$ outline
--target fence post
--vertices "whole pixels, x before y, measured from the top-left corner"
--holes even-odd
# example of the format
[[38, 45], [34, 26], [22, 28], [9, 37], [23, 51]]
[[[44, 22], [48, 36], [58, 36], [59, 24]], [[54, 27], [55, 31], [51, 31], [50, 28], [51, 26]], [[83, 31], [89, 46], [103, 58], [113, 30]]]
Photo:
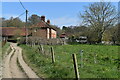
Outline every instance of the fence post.
[[94, 63], [96, 64], [97, 63], [96, 58], [96, 53], [94, 53]]
[[43, 45], [40, 45], [40, 49], [43, 55], [44, 52]]
[[34, 44], [32, 40], [32, 46], [33, 48], [33, 44]]
[[33, 45], [34, 45], [35, 48], [35, 41]]
[[32, 46], [32, 42], [30, 42], [31, 48]]
[[81, 78], [79, 76], [78, 66], [77, 63], [76, 54], [72, 54], [74, 66], [74, 68], [76, 79], [77, 79]]
[[83, 50], [80, 51], [81, 61], [81, 68], [83, 68]]
[[52, 63], [56, 63], [55, 62], [54, 50], [53, 47], [51, 47], [51, 51], [52, 59]]
[[40, 53], [40, 47], [38, 45], [38, 50]]

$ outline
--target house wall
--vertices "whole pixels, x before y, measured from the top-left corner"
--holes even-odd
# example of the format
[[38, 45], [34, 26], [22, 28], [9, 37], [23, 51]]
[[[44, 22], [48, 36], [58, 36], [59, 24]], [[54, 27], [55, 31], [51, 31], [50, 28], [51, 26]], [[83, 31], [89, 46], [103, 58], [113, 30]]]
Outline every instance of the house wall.
[[57, 36], [57, 32], [53, 29], [47, 28], [47, 39], [50, 39], [58, 37]]
[[57, 36], [57, 32], [53, 29], [51, 29], [51, 38], [56, 38]]
[[46, 29], [33, 29], [32, 32], [32, 36], [36, 37], [40, 37], [45, 39], [49, 39], [52, 38], [50, 39], [55, 38], [57, 37], [57, 32], [53, 29], [48, 28]]
[[32, 36], [35, 37], [40, 37], [46, 39], [47, 37], [47, 30], [45, 29], [35, 29], [33, 30], [32, 31]]
[[50, 30], [51, 29], [47, 28], [47, 39], [51, 38], [50, 37]]

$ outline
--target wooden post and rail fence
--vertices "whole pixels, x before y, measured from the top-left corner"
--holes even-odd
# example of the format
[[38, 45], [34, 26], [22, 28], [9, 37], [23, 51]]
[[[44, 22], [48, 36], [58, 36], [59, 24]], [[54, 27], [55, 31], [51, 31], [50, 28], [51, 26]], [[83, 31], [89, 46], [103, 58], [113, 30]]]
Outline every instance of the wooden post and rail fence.
[[[77, 80], [81, 79], [80, 78], [79, 72], [78, 69], [77, 58], [75, 53], [73, 54], [72, 55], [73, 62], [74, 68], [75, 76]], [[54, 48], [52, 47], [50, 47], [51, 58], [53, 65], [55, 62], [55, 55]], [[39, 51], [43, 54], [44, 51], [43, 46], [44, 45], [40, 45], [38, 48]]]

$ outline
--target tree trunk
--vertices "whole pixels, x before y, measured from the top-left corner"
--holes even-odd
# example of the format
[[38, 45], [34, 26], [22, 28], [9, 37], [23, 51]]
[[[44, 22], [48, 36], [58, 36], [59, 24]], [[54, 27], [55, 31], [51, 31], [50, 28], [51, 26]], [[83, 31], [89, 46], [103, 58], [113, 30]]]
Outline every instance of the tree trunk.
[[102, 41], [102, 37], [103, 33], [100, 33], [98, 37], [98, 43], [101, 43]]

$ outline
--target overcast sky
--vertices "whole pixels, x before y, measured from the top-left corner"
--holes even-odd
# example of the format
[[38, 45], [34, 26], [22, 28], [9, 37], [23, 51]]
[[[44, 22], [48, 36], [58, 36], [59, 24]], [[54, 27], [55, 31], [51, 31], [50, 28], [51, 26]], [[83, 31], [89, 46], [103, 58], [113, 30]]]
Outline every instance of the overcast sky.
[[[94, 2], [23, 2], [23, 6], [24, 5], [27, 10], [28, 8], [29, 13], [28, 17], [29, 16], [33, 14], [36, 14], [40, 16], [43, 15], [47, 16], [46, 17], [46, 20], [49, 19], [51, 20], [51, 24], [56, 25], [60, 27], [65, 26], [76, 25], [80, 25], [82, 20], [79, 17], [79, 13], [82, 12], [80, 13], [84, 12], [85, 9], [84, 6], [88, 6], [90, 4]], [[3, 2], [2, 5], [2, 16], [6, 18], [7, 19], [9, 19], [11, 16], [16, 17], [23, 13], [24, 12], [26, 11], [22, 8], [22, 7], [19, 2]], [[19, 18], [22, 20], [25, 21], [25, 14]], [[113, 5], [116, 6], [117, 9], [118, 4], [117, 2], [112, 2]]]

